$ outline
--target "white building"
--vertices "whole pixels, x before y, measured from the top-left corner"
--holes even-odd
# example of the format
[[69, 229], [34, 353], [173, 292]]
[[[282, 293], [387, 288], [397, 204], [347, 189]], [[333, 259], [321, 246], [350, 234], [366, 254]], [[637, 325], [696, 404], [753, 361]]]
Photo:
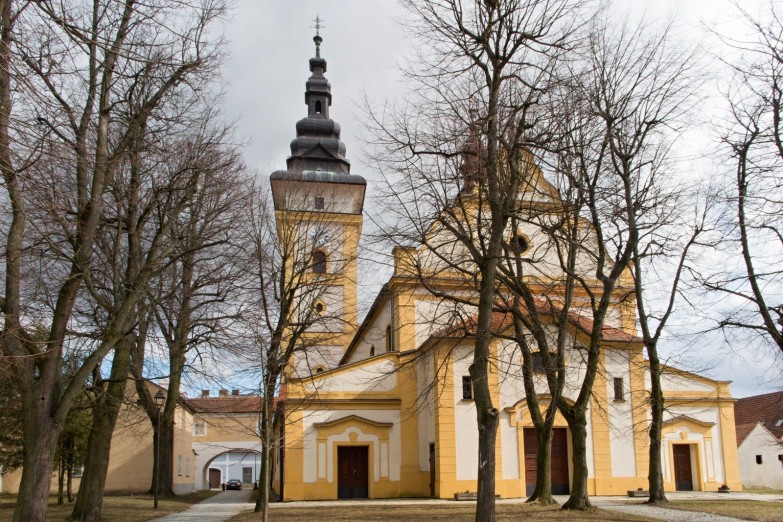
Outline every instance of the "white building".
[[744, 488], [762, 488], [783, 489], [783, 391], [739, 399], [735, 405], [735, 411], [740, 475]]

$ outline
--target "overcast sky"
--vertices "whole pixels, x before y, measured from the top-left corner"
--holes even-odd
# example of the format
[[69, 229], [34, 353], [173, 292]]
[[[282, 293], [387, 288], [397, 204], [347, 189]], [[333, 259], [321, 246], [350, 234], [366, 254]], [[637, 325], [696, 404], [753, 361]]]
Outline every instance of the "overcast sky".
[[[318, 15], [324, 20], [322, 52], [328, 63], [327, 77], [331, 83], [333, 98], [331, 117], [340, 123], [353, 173], [368, 178], [368, 202], [373, 194], [373, 180], [378, 178], [363, 163], [361, 112], [358, 107], [364, 93], [374, 101], [392, 100], [405, 92], [398, 68], [410, 51], [409, 43], [397, 20], [404, 14], [394, 0], [296, 0], [239, 0], [231, 18], [226, 25], [226, 35], [230, 42], [228, 62], [224, 65], [226, 116], [237, 120], [240, 138], [248, 142], [245, 152], [246, 163], [264, 177], [285, 166], [289, 144], [295, 135], [295, 122], [306, 114], [304, 102], [304, 84], [309, 75], [308, 59], [314, 55], [314, 18]], [[738, 354], [730, 354], [718, 337], [692, 347], [688, 364], [695, 367], [705, 360], [712, 363], [706, 372], [710, 377], [734, 381], [732, 392], [738, 398], [781, 388], [781, 366], [773, 354], [733, 347]], [[735, 31], [733, 9], [729, 0], [620, 0], [612, 12], [619, 16], [644, 13], [652, 21], [675, 16], [680, 34], [694, 42], [707, 42], [705, 27], [718, 27], [722, 32]], [[360, 297], [366, 305], [378, 290], [385, 275], [362, 286]], [[742, 0], [741, 4], [752, 13], [760, 10], [763, 2]], [[718, 90], [717, 79], [706, 88]], [[373, 209], [366, 206], [365, 212], [371, 214]]]

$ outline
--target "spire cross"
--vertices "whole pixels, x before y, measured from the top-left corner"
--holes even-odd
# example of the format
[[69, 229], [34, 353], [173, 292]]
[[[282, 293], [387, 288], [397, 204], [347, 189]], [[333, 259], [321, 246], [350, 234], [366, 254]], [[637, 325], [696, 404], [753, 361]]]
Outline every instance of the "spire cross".
[[316, 35], [313, 39], [316, 45], [316, 57], [320, 57], [320, 43], [322, 42], [322, 38], [320, 36], [320, 29], [326, 27], [320, 23], [324, 20], [321, 20], [318, 14], [314, 20], [315, 23]]
[[325, 27], [319, 23], [324, 20], [320, 19], [319, 14], [318, 16], [317, 14], [316, 19], [312, 20], [315, 22], [316, 36], [320, 36], [320, 28]]

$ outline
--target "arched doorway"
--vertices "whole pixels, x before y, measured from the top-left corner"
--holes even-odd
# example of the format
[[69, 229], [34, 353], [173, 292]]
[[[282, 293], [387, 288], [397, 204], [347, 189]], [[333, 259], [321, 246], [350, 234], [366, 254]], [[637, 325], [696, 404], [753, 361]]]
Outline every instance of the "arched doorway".
[[209, 461], [206, 465], [204, 471], [207, 476], [207, 482], [210, 489], [216, 488], [227, 481], [233, 479], [241, 480], [245, 484], [249, 486], [259, 480], [261, 461], [261, 454], [251, 450], [231, 450], [219, 454]]

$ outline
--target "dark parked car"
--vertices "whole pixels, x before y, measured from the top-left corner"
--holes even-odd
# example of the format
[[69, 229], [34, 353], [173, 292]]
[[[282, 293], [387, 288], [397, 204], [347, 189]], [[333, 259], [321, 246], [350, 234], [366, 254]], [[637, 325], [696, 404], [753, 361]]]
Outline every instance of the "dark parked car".
[[237, 490], [241, 490], [242, 488], [242, 483], [240, 480], [236, 479], [231, 479], [226, 482], [225, 489], [228, 490], [234, 489]]

